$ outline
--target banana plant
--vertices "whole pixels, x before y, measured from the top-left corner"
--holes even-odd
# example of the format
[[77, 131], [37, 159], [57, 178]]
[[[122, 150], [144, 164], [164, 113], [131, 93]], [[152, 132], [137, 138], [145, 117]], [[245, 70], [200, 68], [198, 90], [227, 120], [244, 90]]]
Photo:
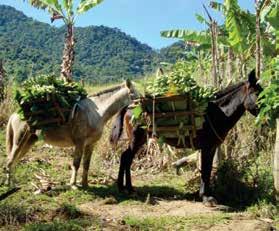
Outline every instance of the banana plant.
[[193, 47], [197, 48], [197, 50], [209, 50], [211, 47], [212, 67], [212, 76], [214, 81], [214, 85], [217, 87], [219, 81], [220, 84], [220, 79], [218, 71], [219, 70], [218, 47], [218, 42], [219, 38], [223, 41], [222, 35], [219, 36], [219, 32], [217, 22], [214, 20], [212, 18], [207, 10], [205, 6], [204, 7], [209, 17], [209, 21], [205, 19], [205, 18], [198, 14], [196, 14], [196, 17], [199, 22], [205, 24], [209, 27], [209, 30], [202, 31], [200, 32], [196, 31], [184, 30], [183, 29], [177, 30], [162, 31], [161, 36], [169, 38], [178, 38], [184, 40], [185, 44], [189, 44]]
[[265, 21], [268, 25], [268, 31], [273, 35], [270, 39], [274, 42], [275, 39], [275, 49], [278, 57], [273, 57], [267, 66], [261, 81], [266, 81], [268, 84], [260, 95], [259, 98], [259, 103], [261, 109], [256, 121], [265, 123], [268, 122], [272, 126], [277, 128], [276, 131], [276, 137], [274, 150], [273, 165], [273, 170], [274, 186], [277, 197], [279, 194], [279, 98], [278, 94], [279, 88], [279, 51], [278, 53], [279, 45], [279, 24], [278, 20], [279, 14], [279, 2], [276, 0], [265, 0], [262, 5], [263, 5], [263, 10], [261, 16], [261, 21]]
[[51, 15], [51, 22], [60, 19], [65, 23], [67, 30], [65, 38], [62, 63], [61, 66], [61, 78], [66, 81], [71, 82], [72, 80], [72, 70], [74, 62], [74, 48], [75, 44], [74, 33], [74, 27], [75, 21], [77, 16], [87, 11], [101, 3], [104, 0], [80, 0], [78, 7], [74, 10], [74, 0], [27, 0], [31, 5], [37, 8], [47, 10]]
[[[268, 20], [271, 26], [273, 22], [273, 24], [278, 25], [278, 15], [276, 15], [276, 6], [278, 7], [278, 0], [265, 0], [257, 1], [256, 7], [257, 15], [253, 14], [247, 11], [242, 10], [239, 6], [237, 0], [226, 0], [222, 3], [211, 1], [210, 4], [212, 8], [222, 12], [225, 17], [225, 26], [228, 33], [228, 43], [233, 49], [235, 53], [243, 55], [245, 59], [249, 59], [255, 51], [256, 43], [260, 44], [263, 48], [264, 55], [271, 56], [276, 56], [276, 51], [274, 45], [274, 37], [267, 22]], [[269, 20], [267, 19], [273, 16], [274, 15], [273, 19]], [[257, 27], [257, 33], [255, 32]]]
[[232, 48], [234, 52], [238, 54], [242, 54], [249, 51], [250, 45], [250, 41], [256, 40], [252, 37], [255, 35], [255, 16], [249, 12], [241, 9], [238, 4], [238, 0], [225, 0], [223, 4], [215, 1], [210, 1], [210, 7], [224, 14], [225, 18], [225, 29], [227, 33], [227, 40], [226, 42], [228, 46]]

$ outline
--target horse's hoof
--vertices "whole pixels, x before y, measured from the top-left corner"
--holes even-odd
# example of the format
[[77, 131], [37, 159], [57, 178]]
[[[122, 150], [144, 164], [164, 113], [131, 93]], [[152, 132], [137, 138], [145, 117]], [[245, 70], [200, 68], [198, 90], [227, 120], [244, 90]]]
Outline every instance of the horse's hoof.
[[207, 207], [216, 207], [218, 205], [217, 201], [214, 197], [210, 196], [209, 197], [207, 196], [203, 196], [203, 204]]

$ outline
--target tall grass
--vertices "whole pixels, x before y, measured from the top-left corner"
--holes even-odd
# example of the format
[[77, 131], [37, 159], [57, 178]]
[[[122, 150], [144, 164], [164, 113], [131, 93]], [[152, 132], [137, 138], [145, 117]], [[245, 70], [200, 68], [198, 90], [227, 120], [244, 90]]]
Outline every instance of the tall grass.
[[7, 98], [3, 100], [5, 101], [0, 102], [0, 128], [6, 124], [10, 115], [14, 112], [16, 111], [17, 106], [14, 100], [13, 101], [12, 87], [10, 86], [8, 86], [8, 91]]

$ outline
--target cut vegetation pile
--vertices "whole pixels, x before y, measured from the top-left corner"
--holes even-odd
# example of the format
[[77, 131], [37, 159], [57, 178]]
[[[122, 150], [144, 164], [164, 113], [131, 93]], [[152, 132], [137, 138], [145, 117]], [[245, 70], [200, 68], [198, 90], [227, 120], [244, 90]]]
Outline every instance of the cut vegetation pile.
[[45, 129], [51, 126], [56, 126], [65, 123], [68, 119], [71, 111], [75, 103], [76, 103], [87, 96], [85, 89], [77, 83], [68, 83], [58, 79], [53, 76], [39, 76], [39, 77], [30, 79], [24, 82], [22, 86], [21, 85], [21, 90], [17, 90], [15, 95], [15, 99], [18, 103], [20, 107], [18, 112], [22, 119], [27, 121], [30, 126], [35, 129]]

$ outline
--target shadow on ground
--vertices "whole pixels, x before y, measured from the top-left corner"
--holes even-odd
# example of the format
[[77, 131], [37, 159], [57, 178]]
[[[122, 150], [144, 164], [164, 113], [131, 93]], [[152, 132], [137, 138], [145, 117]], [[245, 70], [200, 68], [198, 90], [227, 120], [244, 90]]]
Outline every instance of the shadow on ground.
[[184, 199], [186, 200], [195, 201], [200, 200], [197, 193], [190, 194], [190, 193], [186, 194], [170, 186], [143, 186], [135, 188], [135, 192], [131, 194], [119, 192], [115, 183], [110, 185], [105, 185], [91, 186], [86, 189], [82, 189], [93, 195], [104, 199], [109, 197], [113, 197], [116, 201], [118, 203], [128, 200], [133, 200], [142, 202], [146, 202], [147, 198], [151, 197], [156, 200], [180, 200]]

